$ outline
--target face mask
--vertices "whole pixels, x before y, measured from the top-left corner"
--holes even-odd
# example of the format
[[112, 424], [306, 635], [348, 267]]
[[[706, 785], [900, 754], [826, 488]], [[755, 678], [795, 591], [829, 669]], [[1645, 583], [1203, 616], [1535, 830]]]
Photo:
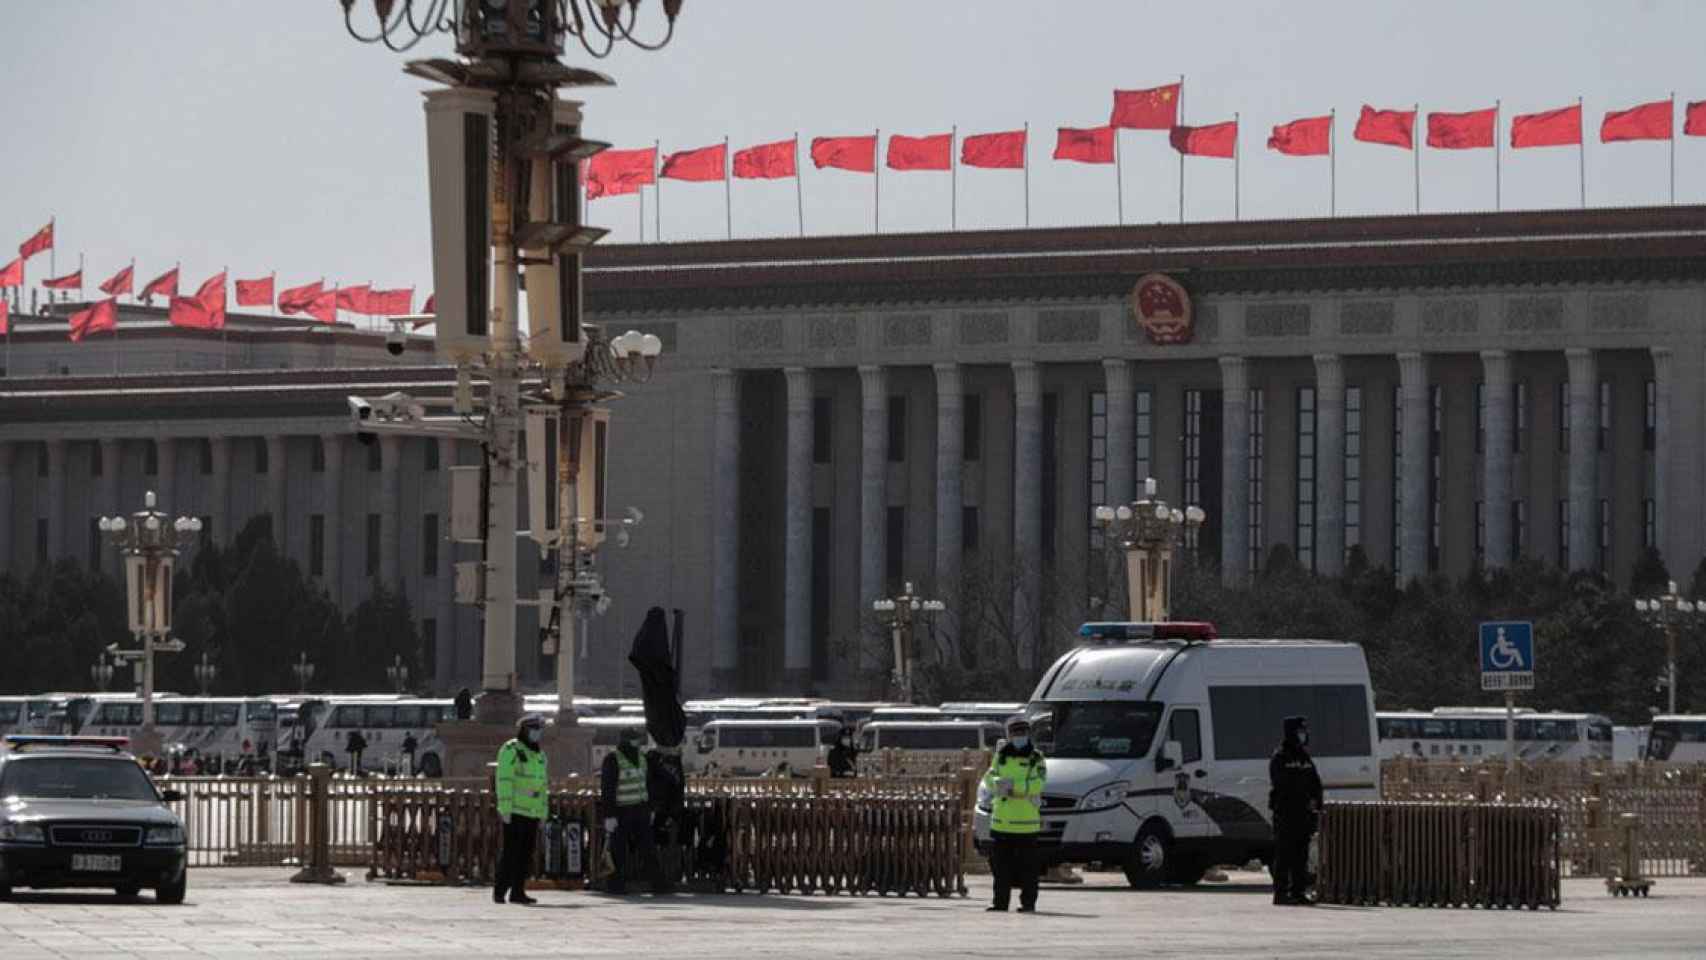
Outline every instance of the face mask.
[[529, 728], [523, 731], [523, 739], [530, 745], [537, 745], [540, 738], [540, 731], [535, 728]]
[[1307, 745], [1309, 737], [1307, 730], [1299, 730], [1297, 736], [1298, 745]]
[[1011, 738], [1011, 744], [1015, 749], [1022, 750], [1028, 748], [1030, 741], [1028, 736], [1022, 735], [1018, 735]]

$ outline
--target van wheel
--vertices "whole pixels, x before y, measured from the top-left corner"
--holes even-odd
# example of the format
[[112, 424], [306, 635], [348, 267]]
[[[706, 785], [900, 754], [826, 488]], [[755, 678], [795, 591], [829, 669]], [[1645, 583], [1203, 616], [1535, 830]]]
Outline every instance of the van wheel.
[[1200, 857], [1175, 855], [1169, 867], [1168, 878], [1170, 882], [1186, 886], [1194, 886], [1200, 882], [1209, 869], [1209, 864]]
[[1171, 838], [1165, 827], [1150, 822], [1139, 831], [1133, 850], [1123, 865], [1129, 884], [1135, 889], [1147, 889], [1157, 887], [1168, 878]]
[[443, 773], [441, 761], [436, 754], [428, 754], [422, 759], [419, 772], [422, 776], [435, 779], [442, 777]]

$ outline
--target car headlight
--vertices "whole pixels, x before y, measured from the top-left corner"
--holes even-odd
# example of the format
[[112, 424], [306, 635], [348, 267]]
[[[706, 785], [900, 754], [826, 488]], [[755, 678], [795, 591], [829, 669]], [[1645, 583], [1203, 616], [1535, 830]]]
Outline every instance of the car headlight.
[[46, 838], [44, 828], [38, 824], [23, 822], [6, 822], [0, 824], [0, 842], [41, 844], [45, 843]]
[[1086, 794], [1079, 803], [1079, 809], [1086, 810], [1110, 808], [1122, 804], [1131, 786], [1129, 781], [1118, 781], [1097, 788]]
[[149, 845], [180, 845], [184, 843], [184, 834], [182, 828], [176, 825], [150, 827], [146, 834], [145, 843]]

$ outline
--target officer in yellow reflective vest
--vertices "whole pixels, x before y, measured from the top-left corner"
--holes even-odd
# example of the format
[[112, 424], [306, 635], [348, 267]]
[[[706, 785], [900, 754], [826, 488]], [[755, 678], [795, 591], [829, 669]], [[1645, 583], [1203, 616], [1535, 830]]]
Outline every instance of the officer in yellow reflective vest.
[[1022, 717], [1015, 717], [1007, 723], [1008, 737], [998, 748], [983, 781], [983, 787], [989, 798], [991, 813], [991, 866], [994, 882], [994, 900], [988, 911], [1007, 912], [1012, 886], [1020, 888], [1020, 913], [1030, 913], [1036, 910], [1040, 866], [1035, 836], [1041, 829], [1041, 799], [1046, 777], [1044, 755], [1030, 742], [1030, 723]]
[[619, 747], [606, 756], [601, 767], [601, 804], [604, 815], [604, 825], [613, 856], [615, 872], [606, 885], [607, 893], [625, 895], [630, 853], [637, 853], [647, 873], [653, 893], [669, 893], [674, 888], [664, 874], [657, 854], [648, 785], [650, 759], [640, 751], [641, 731], [637, 728], [623, 729]]
[[495, 790], [498, 814], [503, 824], [503, 840], [493, 893], [494, 902], [503, 903], [507, 894], [510, 904], [531, 904], [537, 902], [523, 891], [532, 860], [535, 839], [541, 823], [547, 815], [547, 764], [541, 745], [544, 720], [535, 714], [519, 720], [516, 736], [501, 747], [497, 758]]

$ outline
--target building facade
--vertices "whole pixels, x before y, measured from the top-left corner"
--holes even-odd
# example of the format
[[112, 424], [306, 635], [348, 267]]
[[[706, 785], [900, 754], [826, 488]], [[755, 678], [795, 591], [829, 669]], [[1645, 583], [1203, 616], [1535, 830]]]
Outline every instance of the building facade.
[[[1706, 207], [1661, 208], [642, 245], [599, 249], [586, 270], [590, 319], [658, 334], [666, 349], [656, 377], [613, 403], [608, 501], [646, 515], [627, 548], [606, 547], [602, 563], [614, 602], [581, 651], [581, 692], [635, 691], [626, 647], [650, 605], [685, 611], [687, 691], [871, 694], [888, 665], [888, 645], [869, 617], [870, 602], [910, 581], [951, 605], [941, 635], [1006, 633], [1020, 662], [1035, 662], [1059, 624], [1101, 611], [1109, 558], [1089, 519], [1095, 504], [1129, 501], [1150, 476], [1168, 500], [1208, 511], [1194, 548], [1231, 583], [1256, 574], [1280, 546], [1320, 574], [1339, 573], [1353, 548], [1404, 578], [1503, 566], [1522, 555], [1623, 580], [1648, 545], [1683, 574], [1705, 553]], [[160, 490], [165, 509], [208, 517], [216, 537], [266, 513], [291, 554], [351, 607], [374, 578], [404, 584], [434, 648], [434, 676], [444, 690], [478, 679], [478, 617], [450, 604], [450, 566], [467, 548], [445, 544], [445, 464], [479, 462], [476, 445], [351, 438], [346, 394], [449, 391], [451, 375], [419, 340], [398, 360], [381, 350], [382, 336], [249, 317], [220, 336], [166, 328], [158, 311], [126, 308], [117, 344], [65, 342], [62, 322], [28, 321], [15, 331], [0, 406], [0, 563], [16, 571], [56, 555], [101, 561], [89, 522], [100, 513], [133, 509], [144, 486]], [[1188, 339], [1145, 327], [1133, 304], [1138, 279], [1159, 273], [1179, 285], [1191, 308]], [[521, 613], [521, 673], [530, 686], [549, 683], [531, 611]], [[525, 597], [537, 554], [522, 550]]]

